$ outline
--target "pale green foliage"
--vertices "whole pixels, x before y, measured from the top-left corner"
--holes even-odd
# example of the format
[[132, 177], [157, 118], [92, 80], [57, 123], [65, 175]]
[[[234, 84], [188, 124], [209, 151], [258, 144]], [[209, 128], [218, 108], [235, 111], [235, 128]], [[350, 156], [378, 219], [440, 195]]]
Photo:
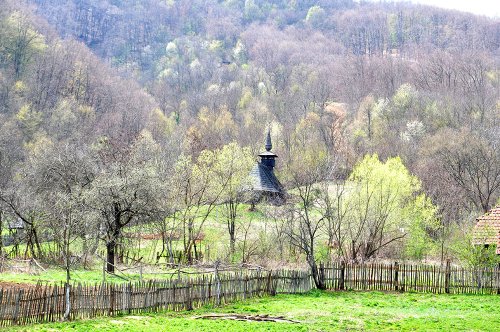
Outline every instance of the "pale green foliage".
[[380, 161], [377, 155], [367, 155], [354, 169], [349, 178], [350, 187], [347, 191], [347, 197], [344, 204], [349, 207], [347, 214], [346, 231], [350, 242], [355, 242], [359, 249], [352, 249], [351, 256], [369, 258], [381, 248], [399, 239], [409, 238], [407, 253], [414, 257], [421, 257], [424, 253], [425, 242], [429, 240], [424, 231], [429, 227], [436, 227], [435, 208], [425, 195], [414, 196], [420, 191], [421, 186], [420, 181], [407, 170], [399, 157], [390, 158], [384, 163]]
[[197, 213], [201, 206], [214, 202], [220, 193], [214, 174], [214, 169], [217, 159], [215, 153], [209, 150], [203, 150], [197, 158], [193, 160], [192, 156], [182, 154], [178, 159], [174, 167], [174, 174], [171, 185], [174, 193], [176, 209], [185, 211], [189, 215], [189, 210], [193, 209], [193, 213]]
[[310, 7], [306, 16], [306, 22], [310, 24], [314, 27], [316, 28], [320, 28], [323, 24], [326, 17], [326, 13], [324, 9], [319, 6], [315, 5], [315, 6]]
[[26, 17], [18, 12], [14, 12], [4, 20], [0, 22], [0, 53], [5, 54], [6, 59], [13, 67], [16, 77], [19, 77], [23, 72], [24, 68], [30, 61], [34, 55], [43, 51], [46, 47], [45, 38], [31, 27]]
[[32, 110], [30, 105], [23, 105], [20, 109], [16, 115], [16, 119], [21, 129], [29, 141], [34, 135], [37, 131], [41, 123], [42, 123], [43, 117], [42, 113]]
[[472, 268], [477, 269], [485, 267], [493, 267], [500, 264], [500, 258], [496, 254], [496, 248], [493, 244], [487, 248], [483, 245], [474, 243], [471, 229], [460, 230], [456, 230], [454, 240], [451, 249], [460, 262], [461, 265]]
[[38, 156], [43, 154], [45, 153], [47, 149], [51, 149], [54, 144], [53, 140], [44, 133], [40, 133], [40, 134], [35, 135], [32, 140], [26, 143], [25, 143], [24, 147], [27, 152], [29, 157], [33, 158], [37, 158]]
[[406, 112], [413, 104], [417, 97], [417, 92], [410, 84], [406, 83], [406, 84], [401, 85], [394, 95], [392, 99], [394, 106], [402, 113]]
[[404, 210], [405, 216], [410, 222], [407, 230], [408, 234], [404, 244], [405, 256], [414, 259], [422, 259], [433, 252], [436, 248], [436, 243], [430, 237], [428, 233], [430, 231], [435, 232], [439, 229], [440, 225], [437, 215], [437, 207], [433, 205], [431, 200], [423, 194], [419, 194]]
[[233, 50], [233, 55], [235, 59], [236, 60], [241, 63], [243, 64], [247, 63], [248, 59], [248, 57], [247, 50], [244, 43], [240, 40], [238, 40]]
[[166, 139], [170, 137], [174, 131], [176, 126], [175, 113], [171, 113], [168, 117], [158, 108], [156, 108], [151, 111], [150, 116], [148, 122], [148, 126], [156, 137], [161, 137], [162, 139]]
[[246, 108], [252, 99], [252, 93], [250, 89], [248, 88], [244, 88], [242, 92], [242, 95], [238, 103], [238, 107], [242, 109]]
[[51, 128], [55, 134], [62, 136], [70, 134], [77, 129], [79, 119], [77, 111], [78, 107], [76, 101], [68, 99], [62, 99], [55, 108], [52, 112], [50, 119]]
[[244, 18], [247, 20], [252, 21], [261, 19], [264, 15], [262, 11], [259, 7], [255, 2], [254, 0], [245, 0], [244, 14]]
[[372, 155], [367, 155], [353, 170], [350, 176], [350, 180], [356, 183], [368, 185], [371, 192], [381, 192], [392, 197], [390, 200], [397, 204], [401, 204], [415, 192], [420, 189], [420, 182], [416, 177], [411, 175], [404, 165], [399, 157], [389, 158], [385, 163], [381, 162], [376, 154]]
[[223, 201], [232, 199], [232, 200], [236, 199], [241, 190], [246, 186], [248, 179], [248, 175], [254, 162], [252, 154], [248, 147], [240, 147], [237, 143], [233, 142], [215, 151], [216, 159], [213, 170], [218, 180], [220, 186], [225, 185], [222, 196]]

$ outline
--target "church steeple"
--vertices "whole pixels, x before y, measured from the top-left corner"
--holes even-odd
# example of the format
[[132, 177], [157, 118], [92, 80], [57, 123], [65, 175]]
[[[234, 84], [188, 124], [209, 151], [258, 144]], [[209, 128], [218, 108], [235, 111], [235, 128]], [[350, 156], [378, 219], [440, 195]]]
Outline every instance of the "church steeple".
[[270, 151], [272, 149], [272, 145], [271, 138], [270, 130], [268, 130], [267, 135], [265, 147], [266, 151]]
[[272, 152], [272, 144], [270, 131], [268, 130], [265, 142], [265, 151], [264, 151], [258, 155], [262, 159], [255, 165], [250, 173], [250, 182], [249, 191], [251, 195], [249, 199], [253, 206], [258, 202], [264, 200], [277, 205], [282, 204], [286, 198], [286, 192], [274, 173], [275, 161], [277, 155]]
[[267, 135], [266, 139], [265, 148], [266, 151], [259, 154], [261, 158], [261, 164], [262, 164], [270, 168], [271, 172], [275, 166], [275, 158], [277, 158], [277, 155], [272, 152], [271, 153], [272, 145], [270, 130], [269, 129]]

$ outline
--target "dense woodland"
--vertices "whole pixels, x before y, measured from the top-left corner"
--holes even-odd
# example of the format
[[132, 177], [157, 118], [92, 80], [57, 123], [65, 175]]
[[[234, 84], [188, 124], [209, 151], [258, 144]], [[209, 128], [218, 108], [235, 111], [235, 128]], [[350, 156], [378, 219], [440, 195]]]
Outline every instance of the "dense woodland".
[[[338, 260], [363, 261], [379, 258], [421, 260], [450, 258], [476, 265], [486, 255], [471, 244], [471, 228], [476, 217], [497, 205], [500, 195], [500, 20], [465, 13], [405, 3], [368, 3], [345, 0], [216, 0], [70, 0], [27, 1], [3, 0], [0, 5], [0, 231], [5, 235], [13, 221], [22, 220], [25, 230], [20, 253], [62, 265], [87, 264], [100, 246], [106, 246], [110, 273], [127, 231], [139, 233], [146, 225], [161, 234], [165, 253], [181, 247], [188, 262], [197, 261], [199, 241], [216, 210], [222, 228], [227, 228], [228, 247], [218, 254], [222, 260], [264, 263], [274, 256], [279, 264], [306, 262], [313, 268], [318, 257]], [[246, 177], [263, 147], [266, 130], [270, 128], [275, 152], [279, 156], [276, 172], [291, 196], [285, 205], [258, 204], [256, 208], [268, 229], [246, 220], [248, 207], [240, 192]], [[47, 252], [42, 244], [47, 241], [56, 242], [58, 251]], [[17, 247], [0, 243], [0, 256]]]

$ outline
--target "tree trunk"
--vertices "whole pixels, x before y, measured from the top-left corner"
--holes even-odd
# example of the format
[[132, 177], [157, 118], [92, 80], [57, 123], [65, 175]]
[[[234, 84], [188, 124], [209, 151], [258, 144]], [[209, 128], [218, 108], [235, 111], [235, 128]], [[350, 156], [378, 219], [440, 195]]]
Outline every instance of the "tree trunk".
[[70, 289], [71, 286], [70, 286], [69, 282], [66, 282], [65, 287], [65, 296], [66, 306], [63, 318], [65, 321], [69, 320], [69, 316], [71, 311]]
[[109, 273], [114, 273], [115, 254], [116, 244], [115, 238], [106, 244], [107, 254], [107, 258], [106, 271]]
[[115, 257], [117, 246], [117, 242], [120, 237], [121, 230], [122, 226], [123, 226], [121, 222], [122, 214], [117, 204], [115, 204], [114, 209], [114, 223], [111, 229], [108, 229], [108, 241], [106, 245], [107, 252], [106, 269], [107, 273], [114, 273], [115, 269]]
[[324, 277], [324, 274], [320, 271], [319, 271], [316, 263], [313, 256], [308, 256], [307, 260], [311, 270], [311, 272], [316, 288], [321, 290], [325, 290], [326, 288]]
[[233, 261], [235, 252], [235, 243], [236, 241], [235, 228], [238, 204], [233, 201], [229, 201], [226, 206], [227, 210], [227, 221], [228, 231], [230, 239], [230, 251], [231, 261]]
[[231, 260], [232, 262], [234, 257], [235, 251], [235, 244], [236, 240], [235, 235], [235, 226], [234, 221], [232, 221], [230, 226], [229, 226], [230, 244], [230, 250]]
[[[36, 230], [34, 226], [32, 226], [32, 232], [34, 241], [34, 245], [35, 245], [38, 252], [37, 258], [38, 257], [42, 257], [43, 254], [42, 251], [41, 247]], [[35, 259], [35, 256], [34, 257]]]
[[69, 316], [71, 311], [70, 290], [70, 258], [69, 253], [70, 255], [69, 248], [69, 244], [67, 244], [65, 250], [66, 248], [66, 258], [65, 267], [66, 271], [65, 296], [66, 306], [63, 318], [65, 320], [69, 320]]

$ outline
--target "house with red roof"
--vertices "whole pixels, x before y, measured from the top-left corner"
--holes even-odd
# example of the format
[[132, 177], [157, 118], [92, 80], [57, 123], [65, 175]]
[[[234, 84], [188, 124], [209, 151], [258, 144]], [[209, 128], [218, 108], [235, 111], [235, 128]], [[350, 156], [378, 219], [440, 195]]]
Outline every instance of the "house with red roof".
[[491, 245], [496, 245], [497, 254], [500, 254], [500, 206], [497, 206], [485, 214], [477, 218], [477, 222], [474, 228], [473, 233], [473, 240], [474, 244], [480, 245], [484, 245], [487, 247]]

